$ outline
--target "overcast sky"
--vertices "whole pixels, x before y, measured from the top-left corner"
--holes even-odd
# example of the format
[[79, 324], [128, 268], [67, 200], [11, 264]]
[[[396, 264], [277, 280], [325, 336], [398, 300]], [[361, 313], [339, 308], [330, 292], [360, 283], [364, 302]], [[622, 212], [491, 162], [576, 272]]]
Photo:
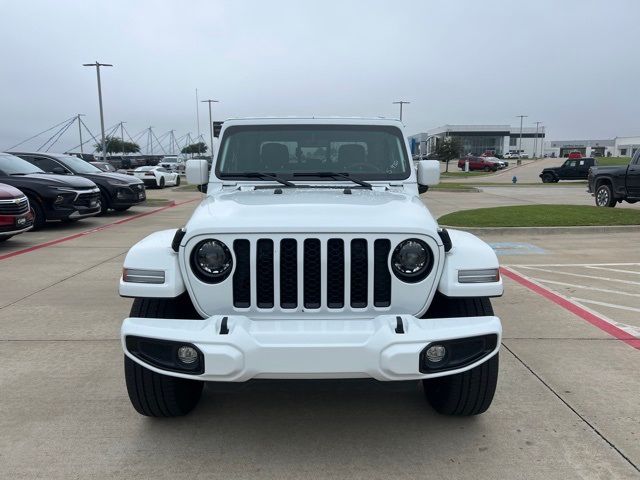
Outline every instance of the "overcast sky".
[[[527, 122], [543, 121], [549, 139], [605, 138], [640, 134], [640, 1], [634, 0], [482, 0], [373, 1], [369, 0], [259, 1], [156, 1], [72, 1], [0, 0], [0, 149], [5, 149], [79, 112], [96, 135], [99, 125], [95, 69], [80, 66], [97, 60], [115, 65], [102, 71], [106, 126], [125, 121], [131, 135], [153, 125], [158, 135], [175, 128], [177, 136], [196, 131], [195, 88], [201, 97], [221, 100], [214, 107], [214, 120], [240, 116], [293, 115], [398, 116], [395, 100], [411, 100], [403, 115], [409, 135], [444, 124], [518, 124], [517, 114], [529, 115]], [[69, 130], [55, 150], [70, 148], [77, 144], [77, 128]], [[200, 107], [201, 130], [206, 133], [207, 109]], [[22, 147], [36, 149], [48, 138], [44, 136]]]

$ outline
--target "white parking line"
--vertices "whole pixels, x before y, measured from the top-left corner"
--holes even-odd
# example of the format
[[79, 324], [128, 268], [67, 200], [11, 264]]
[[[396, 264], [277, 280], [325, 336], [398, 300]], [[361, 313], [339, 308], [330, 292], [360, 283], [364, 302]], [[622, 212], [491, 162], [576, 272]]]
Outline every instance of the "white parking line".
[[607, 293], [629, 296], [636, 297], [640, 297], [640, 294], [637, 294], [605, 289], [598, 288], [566, 283], [562, 282], [554, 281], [546, 279], [535, 278], [535, 280], [539, 282], [552, 284], [570, 287], [596, 291]]
[[640, 266], [640, 263], [585, 263], [576, 263], [572, 264], [514, 264], [510, 266], [515, 267], [525, 267], [529, 266], [536, 267], [580, 267], [603, 266]]
[[578, 304], [583, 308], [588, 311], [600, 317], [609, 323], [616, 326], [622, 330], [636, 337], [640, 338], [640, 327], [633, 326], [620, 322], [614, 320], [606, 316], [599, 312], [595, 311], [584, 305], [584, 303], [588, 303], [597, 304], [601, 306], [613, 306], [613, 304], [606, 304], [602, 302], [598, 302], [574, 297], [568, 297], [573, 301]]
[[541, 268], [534, 267], [530, 266], [522, 266], [522, 268], [550, 273], [555, 274], [559, 274], [579, 277], [592, 279], [612, 282], [616, 282], [623, 283], [631, 285], [640, 285], [640, 282], [618, 279], [607, 277], [603, 277], [566, 272], [557, 270], [552, 270]]
[[[518, 272], [511, 267], [502, 266], [501, 271], [504, 276], [512, 279], [529, 289], [539, 294], [583, 319], [600, 329], [621, 340], [635, 348], [640, 350], [640, 329], [637, 327], [618, 322], [598, 312], [583, 305], [575, 299], [561, 294], [552, 290], [541, 283], [544, 280], [531, 278]], [[562, 283], [560, 282], [549, 282], [552, 283]]]
[[585, 268], [602, 270], [616, 272], [622, 273], [626, 273], [640, 275], [640, 271], [636, 271], [621, 269], [609, 268], [590, 265], [592, 266], [585, 266]]
[[612, 308], [617, 309], [625, 310], [629, 311], [640, 312], [640, 308], [629, 307], [627, 306], [615, 304], [580, 298], [572, 297], [573, 300], [583, 303], [589, 303]]

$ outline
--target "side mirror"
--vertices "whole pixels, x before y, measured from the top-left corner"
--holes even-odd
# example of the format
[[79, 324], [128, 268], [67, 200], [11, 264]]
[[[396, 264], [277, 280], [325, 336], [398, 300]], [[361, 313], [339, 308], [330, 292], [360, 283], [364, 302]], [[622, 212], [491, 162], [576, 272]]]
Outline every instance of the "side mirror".
[[208, 183], [209, 175], [209, 163], [205, 160], [193, 159], [195, 160], [188, 160], [185, 167], [186, 173], [187, 182], [190, 184], [203, 185]]
[[423, 160], [417, 162], [417, 182], [420, 187], [426, 187], [433, 186], [438, 184], [440, 179], [440, 163], [436, 160]]
[[52, 173], [57, 174], [63, 175], [67, 173], [64, 168], [60, 167], [61, 166], [57, 166], [52, 168]]

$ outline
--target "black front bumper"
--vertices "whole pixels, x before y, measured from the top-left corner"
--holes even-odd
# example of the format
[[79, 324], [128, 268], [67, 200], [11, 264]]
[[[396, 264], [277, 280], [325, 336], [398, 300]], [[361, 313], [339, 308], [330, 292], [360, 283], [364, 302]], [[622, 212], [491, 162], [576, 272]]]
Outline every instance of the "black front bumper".
[[59, 220], [76, 219], [93, 216], [101, 213], [101, 202], [99, 190], [96, 187], [95, 191], [85, 192], [77, 192], [75, 198], [71, 198], [62, 203], [56, 205], [54, 199], [48, 203], [45, 214], [48, 221], [53, 220]]
[[111, 207], [129, 207], [140, 204], [146, 201], [146, 194], [145, 187], [142, 183], [123, 187], [119, 187], [112, 192], [110, 200]]

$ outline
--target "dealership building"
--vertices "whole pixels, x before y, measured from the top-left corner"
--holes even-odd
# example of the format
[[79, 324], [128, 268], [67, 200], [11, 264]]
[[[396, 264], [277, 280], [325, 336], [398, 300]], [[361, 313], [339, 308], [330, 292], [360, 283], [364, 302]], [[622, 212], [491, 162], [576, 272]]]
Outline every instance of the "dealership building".
[[640, 136], [633, 137], [616, 137], [612, 139], [590, 140], [553, 140], [545, 142], [544, 154], [565, 157], [571, 152], [576, 151], [587, 157], [608, 156], [614, 156], [629, 157], [633, 156], [640, 147]]
[[410, 137], [413, 153], [429, 154], [435, 151], [438, 144], [448, 138], [456, 138], [461, 142], [463, 154], [480, 155], [485, 152], [501, 155], [511, 152], [516, 154], [520, 149], [522, 153], [532, 157], [541, 154], [545, 137], [545, 130], [543, 126], [537, 127], [523, 127], [521, 131], [519, 126], [501, 125], [445, 125]]

